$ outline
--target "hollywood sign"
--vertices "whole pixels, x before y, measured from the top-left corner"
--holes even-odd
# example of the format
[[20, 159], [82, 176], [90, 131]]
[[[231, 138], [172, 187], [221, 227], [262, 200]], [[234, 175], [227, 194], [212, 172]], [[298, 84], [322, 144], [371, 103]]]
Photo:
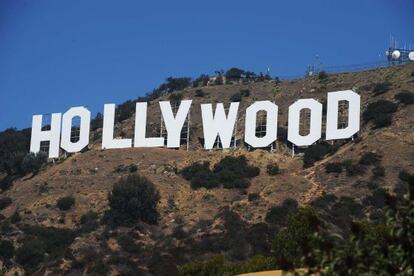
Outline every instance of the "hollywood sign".
[[[51, 116], [50, 130], [42, 130], [42, 115], [33, 115], [30, 151], [37, 154], [40, 150], [41, 141], [49, 141], [49, 158], [58, 158], [60, 148], [69, 153], [79, 152], [89, 144], [91, 113], [86, 107], [73, 107], [63, 114], [54, 112]], [[360, 130], [360, 96], [351, 90], [340, 91], [328, 93], [327, 98], [326, 131], [326, 140], [345, 139], [351, 137]], [[290, 105], [288, 113], [288, 140], [296, 146], [308, 146], [320, 139], [322, 134], [322, 104], [314, 99], [301, 99]], [[126, 138], [114, 138], [115, 104], [105, 104], [103, 116], [102, 149], [114, 149], [134, 147], [164, 147], [164, 137], [146, 137], [147, 107], [147, 102], [137, 102], [136, 107], [134, 139]], [[254, 148], [262, 148], [267, 147], [277, 140], [278, 106], [270, 101], [256, 101], [245, 110], [245, 124], [244, 139], [247, 144]], [[239, 106], [239, 102], [232, 102], [226, 115], [223, 104], [219, 102], [213, 112], [213, 104], [201, 104], [201, 111], [205, 149], [212, 149], [218, 136], [223, 149], [229, 148], [234, 131]], [[159, 104], [167, 133], [167, 148], [178, 148], [180, 144], [180, 135], [190, 109], [192, 100], [182, 100], [175, 115], [169, 101], [160, 101]], [[348, 101], [348, 125], [344, 128], [338, 128], [338, 108], [341, 101]], [[310, 112], [310, 121], [309, 134], [301, 135], [299, 131], [300, 125], [300, 111], [307, 108]], [[256, 121], [258, 112], [266, 112], [266, 134], [262, 137], [256, 137]], [[80, 119], [79, 138], [76, 142], [71, 141], [71, 135], [73, 119], [77, 117]]]

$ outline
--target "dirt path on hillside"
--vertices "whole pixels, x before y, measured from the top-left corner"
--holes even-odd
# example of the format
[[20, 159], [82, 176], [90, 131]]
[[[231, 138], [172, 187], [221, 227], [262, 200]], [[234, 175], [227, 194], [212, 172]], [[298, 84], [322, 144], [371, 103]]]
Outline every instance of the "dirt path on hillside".
[[310, 185], [310, 187], [307, 192], [304, 193], [301, 198], [301, 202], [305, 204], [307, 204], [311, 202], [315, 199], [323, 195], [324, 191], [324, 189], [322, 185], [316, 180], [316, 176], [315, 173], [316, 167], [320, 166], [330, 161], [335, 157], [343, 153], [353, 146], [355, 144], [351, 142], [351, 143], [348, 144], [338, 149], [338, 151], [334, 154], [325, 158], [322, 160], [315, 163], [313, 167], [306, 169], [305, 172], [306, 172], [305, 179], [309, 181]]

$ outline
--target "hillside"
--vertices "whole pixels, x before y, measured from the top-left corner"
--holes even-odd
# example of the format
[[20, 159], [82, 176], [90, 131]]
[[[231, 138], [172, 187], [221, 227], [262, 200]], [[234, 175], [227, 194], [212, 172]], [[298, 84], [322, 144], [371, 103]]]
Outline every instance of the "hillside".
[[[382, 212], [381, 193], [382, 189], [394, 192], [401, 184], [398, 176], [402, 170], [414, 173], [414, 105], [400, 103], [395, 96], [402, 91], [414, 91], [414, 63], [406, 65], [355, 73], [334, 74], [322, 79], [318, 78], [278, 82], [264, 81], [244, 84], [240, 83], [189, 88], [172, 93], [183, 99], [192, 99], [190, 151], [186, 151], [184, 146], [179, 150], [162, 148], [102, 150], [100, 146], [100, 127], [92, 135], [95, 139], [89, 150], [46, 165], [36, 175], [29, 174], [14, 180], [11, 188], [0, 193], [1, 198], [10, 198], [12, 202], [1, 211], [2, 219], [1, 234], [4, 239], [12, 240], [16, 248], [23, 243], [27, 232], [22, 225], [35, 225], [72, 230], [75, 236], [67, 244], [67, 249], [63, 255], [42, 264], [31, 271], [35, 274], [51, 274], [79, 275], [83, 272], [102, 269], [123, 275], [175, 275], [175, 266], [221, 254], [230, 260], [244, 260], [256, 254], [269, 254], [274, 233], [280, 226], [271, 214], [272, 207], [281, 206], [288, 199], [295, 199], [299, 206], [312, 205], [331, 229], [346, 233], [351, 218], [376, 220]], [[283, 139], [282, 129], [286, 128], [288, 108], [296, 99], [313, 98], [323, 102], [328, 92], [351, 89], [353, 88], [361, 95], [362, 111], [370, 104], [383, 99], [399, 104], [389, 126], [374, 128], [371, 122], [363, 123], [357, 139], [335, 142], [335, 150], [304, 169], [304, 148], [292, 158], [290, 146]], [[160, 192], [160, 201], [157, 207], [160, 217], [156, 225], [140, 223], [130, 226], [112, 227], [101, 222], [87, 231], [77, 231], [82, 228], [81, 217], [90, 211], [96, 212], [100, 220], [108, 208], [108, 195], [115, 183], [132, 172], [130, 165], [135, 165], [138, 174], [149, 179]], [[192, 189], [189, 182], [178, 172], [195, 162], [208, 161], [213, 168], [224, 156], [246, 156], [250, 165], [260, 168], [260, 175], [250, 178], [250, 185], [244, 189], [207, 188]], [[202, 134], [200, 103], [228, 103], [233, 95], [247, 88], [251, 93], [241, 99], [237, 128], [238, 148], [230, 150], [203, 150], [201, 142]], [[263, 149], [249, 150], [242, 144], [245, 108], [257, 100], [272, 100], [279, 106], [279, 123], [281, 139], [273, 152]], [[151, 101], [148, 111], [148, 135], [157, 135], [160, 128], [160, 114], [158, 101], [171, 99], [171, 93]], [[134, 116], [116, 124], [116, 133], [125, 137], [133, 137]], [[76, 204], [64, 212], [56, 207], [57, 200], [65, 196], [73, 196]], [[140, 249], [127, 251], [118, 238], [127, 235]], [[326, 165], [341, 163], [341, 172], [326, 173]], [[272, 175], [267, 174], [267, 166], [274, 163], [280, 167], [280, 173]], [[23, 268], [12, 260], [6, 267], [21, 272]], [[21, 218], [17, 223], [9, 222], [17, 212]], [[378, 92], [378, 84], [389, 83], [384, 91]], [[200, 88], [204, 92], [204, 96], [195, 95]], [[364, 155], [368, 161], [360, 162]], [[103, 260], [98, 266], [96, 258]]]

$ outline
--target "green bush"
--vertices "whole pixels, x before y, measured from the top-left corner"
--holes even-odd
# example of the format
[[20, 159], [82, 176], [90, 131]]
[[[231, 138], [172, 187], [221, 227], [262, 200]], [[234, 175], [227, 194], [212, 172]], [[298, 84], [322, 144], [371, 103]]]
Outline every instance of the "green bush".
[[0, 189], [1, 191], [5, 191], [11, 188], [13, 183], [13, 177], [9, 176], [7, 176], [3, 178], [0, 181]]
[[337, 198], [335, 195], [331, 194], [325, 194], [324, 192], [324, 194], [311, 202], [311, 206], [315, 207], [316, 208], [328, 209], [328, 207], [336, 202]]
[[4, 173], [10, 176], [15, 175], [21, 174], [22, 172], [21, 164], [22, 164], [24, 158], [29, 151], [31, 131], [30, 129], [25, 129], [20, 131], [11, 128], [4, 131], [0, 132], [0, 174]]
[[98, 219], [98, 215], [97, 213], [93, 211], [89, 211], [89, 212], [81, 216], [80, 221], [80, 223], [81, 225], [86, 224], [92, 221], [96, 221]]
[[250, 90], [248, 89], [244, 89], [240, 90], [240, 95], [243, 97], [249, 97], [250, 95]]
[[398, 178], [404, 182], [410, 183], [414, 183], [414, 174], [411, 174], [405, 170], [403, 170], [399, 172]]
[[280, 169], [277, 163], [270, 163], [272, 164], [268, 164], [266, 168], [267, 168], [267, 173], [270, 175], [276, 175], [280, 173]]
[[325, 172], [328, 173], [341, 173], [342, 171], [342, 163], [338, 162], [333, 162], [331, 163], [327, 163], [325, 167]]
[[133, 164], [132, 164], [128, 167], [128, 171], [131, 173], [137, 172], [138, 168], [137, 165]]
[[15, 248], [14, 247], [13, 242], [12, 242], [8, 240], [0, 240], [0, 258], [4, 260], [7, 260], [13, 257]]
[[216, 188], [220, 186], [220, 182], [216, 175], [215, 175], [210, 171], [208, 172], [202, 171], [192, 178], [191, 179], [191, 186], [193, 189], [197, 189], [203, 187], [209, 189]]
[[307, 168], [313, 166], [313, 164], [317, 161], [321, 160], [326, 155], [332, 152], [332, 149], [330, 145], [325, 143], [322, 143], [318, 144], [312, 145], [305, 149], [304, 154], [304, 167]]
[[66, 196], [57, 200], [57, 206], [60, 210], [65, 211], [69, 210], [73, 205], [74, 207], [75, 202], [75, 198], [72, 196]]
[[181, 174], [186, 180], [191, 181], [191, 185], [193, 189], [204, 187], [209, 189], [219, 187], [219, 182], [217, 178], [210, 169], [208, 162], [199, 163], [201, 162], [196, 162], [185, 168], [181, 171]]
[[225, 76], [227, 80], [239, 80], [242, 76], [243, 73], [244, 75], [244, 70], [238, 68], [232, 67], [234, 68], [230, 68], [227, 72], [226, 70]]
[[169, 101], [170, 101], [174, 104], [179, 104], [181, 101], [183, 97], [182, 93], [173, 93], [169, 95]]
[[233, 102], [241, 102], [242, 98], [242, 95], [238, 92], [234, 94], [230, 97], [230, 101]]
[[372, 169], [372, 171], [373, 177], [376, 178], [384, 177], [385, 175], [385, 168], [382, 166], [377, 166]]
[[257, 193], [249, 193], [248, 196], [248, 200], [249, 202], [256, 201], [260, 199], [260, 195]]
[[32, 240], [29, 240], [23, 243], [21, 247], [17, 249], [16, 254], [16, 262], [25, 267], [29, 268], [33, 268], [37, 266], [44, 261], [45, 257], [45, 250], [44, 250], [42, 242], [36, 239]]
[[10, 218], [10, 222], [13, 224], [15, 224], [21, 221], [21, 219], [20, 215], [18, 211], [17, 212], [16, 210]]
[[118, 244], [120, 245], [122, 249], [129, 253], [134, 254], [135, 254], [139, 253], [140, 249], [138, 245], [136, 244], [134, 240], [130, 235], [126, 234], [123, 234], [119, 236], [118, 235], [117, 240]]
[[116, 109], [115, 119], [116, 123], [121, 122], [129, 118], [134, 114], [136, 107], [136, 101], [129, 100], [119, 105], [118, 105]]
[[208, 75], [203, 74], [201, 75], [193, 81], [193, 87], [206, 86], [208, 83], [209, 79], [210, 79]]
[[392, 84], [389, 82], [381, 82], [376, 84], [373, 89], [373, 93], [376, 95], [379, 95], [388, 92], [391, 88]]
[[98, 112], [95, 117], [95, 118], [91, 120], [90, 129], [91, 131], [95, 131], [99, 128], [102, 128], [103, 126], [103, 117], [102, 113]]
[[372, 206], [376, 208], [381, 208], [381, 209], [385, 206], [387, 195], [387, 193], [385, 189], [379, 188], [380, 189], [375, 189], [372, 194], [365, 197], [362, 201], [363, 205], [366, 206]]
[[362, 154], [364, 155], [360, 158], [359, 163], [363, 165], [369, 166], [370, 165], [378, 165], [381, 161], [381, 156], [373, 152], [368, 152], [364, 154]]
[[126, 225], [137, 222], [140, 220], [150, 224], [156, 224], [158, 220], [159, 215], [156, 208], [160, 198], [159, 191], [155, 188], [154, 184], [144, 177], [137, 175], [131, 175], [125, 178], [121, 178], [118, 183], [116, 183], [108, 197], [110, 209], [108, 214], [109, 216], [115, 224], [126, 224]]
[[85, 214], [81, 216], [80, 220], [81, 228], [81, 232], [88, 233], [97, 229], [99, 224], [98, 219], [98, 215], [97, 213], [93, 211], [90, 211]]
[[282, 204], [282, 205], [271, 207], [268, 211], [266, 215], [265, 220], [268, 224], [276, 226], [279, 226], [283, 224], [289, 214], [297, 209], [298, 205], [297, 201], [293, 199], [286, 199]]
[[195, 92], [195, 96], [198, 97], [204, 97], [205, 95], [204, 91], [201, 89], [197, 89]]
[[345, 160], [342, 164], [345, 169], [348, 176], [351, 176], [362, 175], [366, 172], [366, 168], [361, 164], [360, 163], [356, 164], [353, 163], [352, 160]]
[[363, 214], [363, 210], [362, 212], [363, 207], [353, 198], [345, 196], [341, 196], [333, 205], [331, 211], [335, 220], [348, 220], [355, 217], [358, 218], [362, 216]]
[[204, 187], [208, 189], [219, 187], [220, 183], [224, 188], [247, 188], [249, 184], [248, 178], [254, 177], [260, 174], [260, 168], [248, 165], [247, 159], [243, 156], [235, 157], [227, 156], [214, 166], [213, 172], [211, 169], [208, 162], [201, 163], [197, 162], [192, 164], [181, 171], [181, 175], [187, 180], [191, 181], [191, 185], [193, 189]]
[[4, 197], [0, 198], [0, 210], [2, 210], [9, 206], [9, 204], [10, 206], [12, 202], [11, 198], [7, 197]]
[[399, 101], [399, 102], [403, 104], [408, 105], [414, 104], [414, 93], [413, 93], [409, 91], [403, 91], [395, 95], [395, 99]]
[[327, 71], [320, 71], [318, 74], [318, 79], [321, 81], [325, 80], [329, 77], [327, 73], [325, 72]]
[[168, 77], [165, 84], [163, 84], [160, 86], [161, 90], [165, 87], [164, 91], [168, 93], [170, 93], [174, 91], [184, 90], [186, 88], [191, 86], [191, 78], [187, 77], [182, 77], [176, 78], [172, 77]]
[[231, 156], [227, 156], [215, 165], [213, 170], [214, 174], [218, 177], [225, 188], [246, 188], [250, 182], [245, 178], [251, 178], [260, 175], [260, 168], [248, 165], [248, 162], [245, 156], [241, 156], [235, 157]]
[[22, 169], [22, 170], [25, 174], [30, 173], [37, 173], [40, 169], [43, 164], [47, 162], [48, 157], [47, 156], [44, 152], [40, 152], [36, 154], [32, 153], [27, 154], [24, 158], [21, 165]]
[[95, 261], [88, 271], [88, 275], [92, 276], [96, 276], [107, 275], [110, 271], [110, 270], [106, 264], [104, 263], [102, 259], [99, 259]]
[[40, 242], [42, 250], [48, 254], [48, 259], [52, 260], [63, 256], [68, 247], [73, 241], [76, 236], [76, 232], [69, 229], [64, 229], [51, 227], [47, 227], [36, 225], [24, 225], [20, 228], [26, 235], [27, 239], [36, 240]]
[[385, 100], [380, 100], [376, 102], [374, 102], [369, 104], [366, 109], [363, 113], [363, 119], [365, 123], [367, 123], [371, 121], [374, 123], [374, 127], [377, 128], [388, 126], [392, 123], [392, 113], [395, 113], [397, 111], [398, 105], [392, 102]]
[[374, 128], [380, 128], [390, 126], [392, 123], [392, 115], [388, 114], [381, 114], [372, 121], [374, 125]]

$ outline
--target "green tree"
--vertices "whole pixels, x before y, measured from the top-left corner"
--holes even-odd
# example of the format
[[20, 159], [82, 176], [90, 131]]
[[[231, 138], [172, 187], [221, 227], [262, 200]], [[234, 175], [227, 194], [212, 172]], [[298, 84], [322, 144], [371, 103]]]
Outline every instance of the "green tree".
[[225, 76], [227, 80], [239, 80], [242, 76], [244, 74], [244, 70], [237, 68], [233, 67], [226, 71]]
[[414, 270], [414, 182], [411, 178], [408, 183], [409, 189], [408, 194], [401, 198], [387, 194], [386, 198], [385, 219], [385, 224], [375, 224], [367, 222], [354, 222], [351, 227], [351, 233], [346, 237], [338, 235], [326, 235], [318, 234], [314, 240], [316, 247], [305, 257], [305, 265], [311, 267], [308, 272], [323, 275], [413, 275]]
[[28, 153], [24, 158], [21, 165], [21, 171], [25, 173], [25, 174], [32, 173], [36, 174], [40, 169], [44, 163], [46, 163], [48, 158], [45, 152], [40, 152], [36, 154], [32, 153]]
[[140, 220], [152, 224], [156, 224], [159, 216], [156, 208], [160, 198], [159, 192], [155, 187], [153, 183], [146, 178], [134, 174], [120, 180], [114, 186], [111, 193], [108, 196], [109, 204], [110, 208], [109, 215], [114, 221], [117, 224], [129, 224], [137, 222]]
[[273, 242], [272, 247], [274, 253], [278, 264], [282, 269], [288, 269], [300, 267], [301, 263], [301, 256], [305, 255], [313, 247], [312, 238], [314, 234], [319, 228], [320, 222], [315, 211], [310, 207], [302, 207], [293, 212], [288, 215], [286, 227], [277, 233]]

